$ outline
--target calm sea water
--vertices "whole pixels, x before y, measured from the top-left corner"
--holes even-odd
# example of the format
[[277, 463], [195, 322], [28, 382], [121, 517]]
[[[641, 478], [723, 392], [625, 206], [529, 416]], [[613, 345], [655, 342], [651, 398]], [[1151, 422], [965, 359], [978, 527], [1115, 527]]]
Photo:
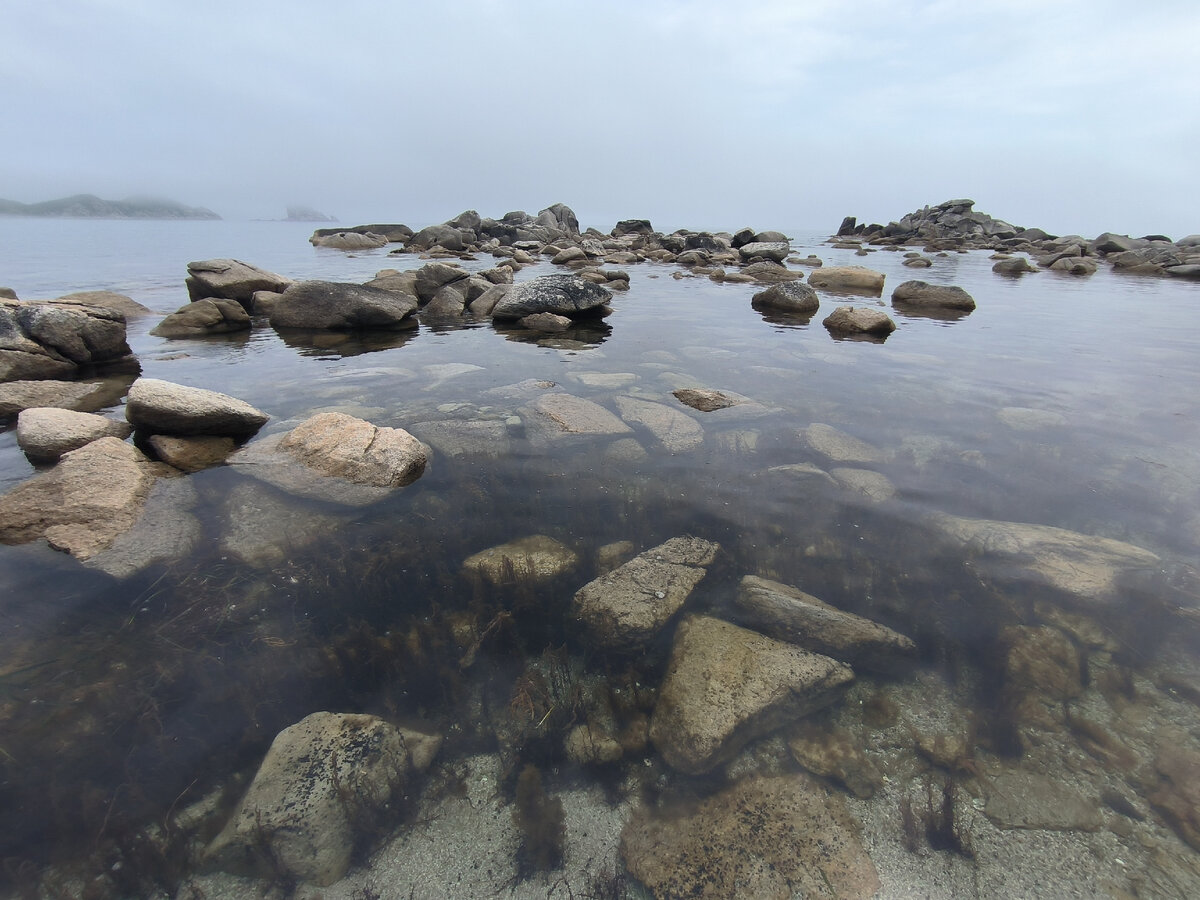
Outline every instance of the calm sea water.
[[[600, 329], [551, 341], [496, 330], [489, 323], [426, 327], [397, 341], [291, 346], [262, 322], [247, 337], [172, 342], [149, 336], [160, 315], [131, 323], [129, 339], [144, 375], [231, 393], [272, 414], [263, 434], [283, 430], [317, 410], [344, 409], [378, 424], [405, 427], [440, 419], [507, 419], [524, 403], [491, 390], [533, 378], [613, 408], [613, 397], [630, 393], [670, 402], [670, 390], [690, 384], [738, 392], [771, 411], [755, 418], [695, 415], [706, 430], [696, 451], [672, 454], [645, 433], [635, 433], [645, 454], [615, 458], [605, 440], [545, 448], [516, 436], [497, 458], [438, 456], [417, 484], [362, 510], [288, 501], [301, 515], [263, 521], [278, 532], [276, 551], [252, 563], [226, 541], [235, 499], [253, 480], [223, 467], [191, 476], [204, 539], [182, 558], [121, 581], [90, 571], [42, 546], [0, 547], [0, 854], [24, 873], [47, 862], [78, 859], [251, 771], [277, 730], [320, 708], [417, 716], [457, 735], [444, 752], [493, 752], [494, 735], [485, 722], [476, 721], [480, 694], [505, 694], [528, 659], [560, 645], [582, 660], [590, 653], [561, 621], [569, 596], [594, 574], [589, 563], [549, 586], [503, 590], [475, 585], [459, 571], [462, 559], [484, 548], [527, 534], [550, 534], [586, 559], [611, 541], [631, 541], [641, 551], [679, 533], [719, 540], [724, 552], [693, 601], [697, 606], [724, 609], [739, 577], [751, 572], [801, 587], [835, 605], [875, 617], [919, 638], [924, 667], [962, 688], [964, 709], [986, 697], [988, 672], [971, 657], [998, 640], [990, 614], [971, 612], [981, 587], [962, 563], [929, 536], [930, 513], [1050, 525], [1136, 544], [1186, 568], [1200, 561], [1200, 284], [1123, 276], [1104, 268], [1086, 280], [1044, 271], [1014, 281], [993, 274], [987, 253], [949, 254], [928, 270], [910, 270], [891, 251], [856, 257], [820, 244], [822, 235], [796, 233], [793, 248], [830, 264], [864, 264], [887, 274], [885, 301], [822, 296], [822, 309], [810, 322], [760, 316], [749, 304], [754, 287], [675, 277], [675, 266], [630, 265], [631, 285]], [[122, 291], [162, 315], [188, 301], [183, 282], [189, 260], [230, 256], [300, 279], [367, 281], [381, 267], [410, 268], [422, 262], [384, 250], [357, 254], [314, 249], [306, 242], [313, 226], [287, 223], [0, 220], [0, 280], [27, 300], [89, 289]], [[885, 302], [895, 284], [912, 278], [959, 285], [978, 300], [978, 310], [954, 321], [892, 313], [900, 328], [883, 343], [836, 340], [819, 324], [836, 304]], [[881, 471], [897, 495], [884, 503], [812, 486], [768, 471], [789, 463], [829, 463], [814, 456], [798, 433], [813, 423], [828, 423], [882, 450]], [[510, 611], [518, 624], [480, 663], [464, 672], [450, 636], [458, 619]], [[0, 435], [0, 488], [34, 475], [9, 429]], [[552, 741], [527, 750], [540, 764], [565, 771]], [[1139, 644], [1139, 664], [1150, 667], [1163, 637], [1157, 632]], [[661, 671], [661, 652], [641, 662], [645, 676]], [[523, 279], [554, 270], [547, 262], [518, 274]]]

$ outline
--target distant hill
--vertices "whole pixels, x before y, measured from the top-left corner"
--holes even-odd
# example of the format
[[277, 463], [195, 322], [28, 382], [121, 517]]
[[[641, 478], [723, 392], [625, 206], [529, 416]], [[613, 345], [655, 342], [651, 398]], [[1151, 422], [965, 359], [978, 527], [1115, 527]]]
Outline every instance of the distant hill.
[[117, 201], [105, 200], [90, 194], [80, 194], [59, 199], [30, 204], [0, 199], [0, 215], [75, 218], [199, 219], [220, 220], [220, 216], [211, 210], [201, 207], [189, 207], [169, 199], [146, 197], [133, 197]]

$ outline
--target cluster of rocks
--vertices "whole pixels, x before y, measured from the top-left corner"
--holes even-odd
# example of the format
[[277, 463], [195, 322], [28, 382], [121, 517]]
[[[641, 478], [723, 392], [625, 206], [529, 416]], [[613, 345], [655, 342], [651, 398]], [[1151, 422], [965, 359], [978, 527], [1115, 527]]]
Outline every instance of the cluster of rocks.
[[[914, 211], [887, 225], [858, 223], [854, 216], [844, 218], [833, 239], [835, 246], [852, 249], [867, 243], [884, 247], [920, 243], [929, 251], [984, 249], [1005, 253], [1025, 253], [1034, 258], [1039, 266], [1075, 275], [1088, 275], [1096, 271], [1097, 260], [1107, 262], [1115, 268], [1134, 273], [1200, 279], [1200, 235], [1191, 235], [1174, 242], [1164, 235], [1148, 235], [1138, 238], [1106, 232], [1090, 240], [1079, 235], [1055, 236], [1040, 229], [1017, 226], [974, 210], [974, 200], [955, 199]], [[1038, 271], [1025, 259], [999, 260], [994, 268], [1000, 274], [1020, 274], [1027, 271]]]

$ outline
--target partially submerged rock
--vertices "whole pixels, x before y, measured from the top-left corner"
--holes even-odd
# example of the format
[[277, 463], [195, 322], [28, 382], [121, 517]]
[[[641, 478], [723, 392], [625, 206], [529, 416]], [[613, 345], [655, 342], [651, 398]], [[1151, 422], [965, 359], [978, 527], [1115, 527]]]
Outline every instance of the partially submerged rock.
[[203, 299], [188, 304], [163, 319], [150, 333], [155, 336], [167, 338], [179, 338], [198, 337], [210, 334], [224, 334], [251, 329], [251, 320], [244, 306], [237, 301], [225, 300]]
[[849, 667], [830, 658], [709, 616], [696, 615], [685, 618], [677, 629], [668, 669], [659, 691], [649, 735], [664, 759], [674, 768], [689, 774], [704, 773], [731, 759], [747, 743], [835, 701], [855, 676]]
[[99, 307], [120, 313], [127, 319], [153, 313], [150, 309], [134, 300], [126, 295], [111, 291], [100, 290], [76, 292], [59, 297], [49, 302], [86, 305]]
[[66, 454], [55, 467], [24, 482], [0, 498], [0, 543], [19, 544], [45, 538], [52, 547], [84, 560], [110, 547], [118, 536], [129, 530], [139, 518], [156, 479], [172, 473], [171, 469], [149, 460], [133, 446], [115, 437], [104, 437]]
[[390, 241], [387, 236], [368, 232], [343, 231], [330, 234], [314, 234], [309, 241], [315, 246], [347, 251], [376, 249], [387, 245]]
[[217, 392], [149, 378], [140, 378], [130, 387], [126, 407], [126, 418], [137, 429], [151, 433], [178, 435], [220, 435], [234, 437], [246, 437], [257, 432], [270, 417], [243, 401]]
[[437, 735], [397, 728], [376, 716], [317, 712], [278, 734], [236, 812], [204, 854], [216, 866], [233, 872], [275, 877], [281, 873], [325, 887], [340, 879], [349, 869], [353, 852], [383, 820], [392, 804], [400, 804], [410, 775], [428, 767], [442, 742]]
[[741, 618], [749, 626], [779, 640], [786, 641], [868, 670], [890, 672], [915, 657], [916, 648], [911, 639], [871, 620], [839, 609], [794, 587], [748, 574], [741, 580], [735, 601]]
[[819, 307], [819, 299], [815, 290], [799, 281], [794, 281], [774, 285], [753, 295], [751, 304], [757, 308], [765, 308], [803, 315], [815, 313]]
[[148, 442], [160, 460], [185, 473], [192, 473], [223, 464], [236, 447], [234, 439], [226, 436], [197, 436], [185, 437], [165, 435], [151, 435]]
[[885, 274], [860, 266], [829, 266], [815, 269], [809, 274], [808, 283], [813, 287], [827, 290], [866, 294], [872, 296], [879, 296], [882, 292], [885, 279]]
[[896, 330], [896, 323], [882, 310], [859, 307], [841, 306], [823, 320], [823, 325], [831, 331], [841, 334], [861, 334], [885, 336]]
[[29, 458], [36, 462], [51, 462], [69, 452], [108, 435], [123, 440], [131, 434], [133, 428], [127, 423], [113, 420], [104, 416], [55, 408], [31, 408], [20, 412], [17, 422], [17, 443]]
[[674, 538], [647, 551], [586, 585], [575, 594], [571, 614], [586, 627], [592, 640], [601, 646], [611, 649], [635, 650], [649, 642], [682, 606], [705, 574], [719, 549], [719, 545], [697, 537], [686, 536]]
[[217, 298], [235, 300], [245, 305], [251, 304], [255, 291], [282, 292], [292, 283], [291, 279], [235, 259], [214, 259], [190, 262], [187, 267], [188, 274], [186, 284], [189, 296], [193, 301], [208, 298]]
[[877, 871], [858, 838], [859, 830], [840, 798], [833, 797], [804, 776], [788, 776], [747, 779], [707, 798], [680, 815], [639, 808], [621, 834], [621, 853], [629, 871], [657, 897], [686, 897], [716, 900], [738, 897], [783, 900], [797, 896], [838, 900], [866, 900], [881, 888]]
[[414, 315], [418, 306], [416, 299], [403, 293], [356, 284], [319, 281], [305, 281], [291, 285], [270, 306], [268, 318], [272, 328], [349, 331], [367, 329], [403, 330], [418, 327]]
[[570, 317], [589, 314], [602, 314], [613, 295], [606, 289], [575, 275], [548, 275], [513, 285], [494, 307], [491, 314], [493, 319], [513, 320], [537, 313], [547, 312]]
[[671, 392], [679, 401], [690, 407], [702, 412], [710, 412], [736, 405], [744, 400], [741, 396], [715, 390], [699, 388], [681, 388]]
[[271, 435], [248, 445], [229, 458], [230, 464], [289, 493], [350, 506], [366, 505], [381, 500], [397, 488], [415, 481], [423, 473], [428, 460], [428, 453], [423, 444], [403, 429], [383, 428], [346, 414], [330, 412], [315, 415], [288, 433]]
[[7, 418], [16, 415], [24, 409], [39, 407], [49, 407], [88, 411], [104, 406], [109, 393], [108, 389], [102, 384], [53, 380], [21, 380], [0, 384], [0, 418]]
[[544, 581], [573, 570], [578, 565], [579, 557], [574, 551], [549, 536], [539, 534], [529, 536], [481, 551], [467, 558], [462, 565], [463, 571], [496, 585], [518, 582]]
[[125, 318], [121, 313], [95, 306], [56, 302], [25, 302], [0, 298], [0, 382], [61, 377], [75, 374], [82, 368], [129, 357], [130, 349], [126, 341]]
[[902, 283], [895, 288], [892, 295], [893, 306], [930, 307], [970, 311], [976, 308], [975, 300], [961, 287], [946, 285], [937, 285], [917, 280]]

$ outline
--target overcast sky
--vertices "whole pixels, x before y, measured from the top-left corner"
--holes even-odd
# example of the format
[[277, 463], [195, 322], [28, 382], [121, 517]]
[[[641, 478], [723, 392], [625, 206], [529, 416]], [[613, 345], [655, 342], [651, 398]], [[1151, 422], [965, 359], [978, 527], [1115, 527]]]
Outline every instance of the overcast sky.
[[998, 218], [1059, 233], [1164, 232], [1175, 238], [1200, 231], [1200, 5], [1192, 0], [969, 3], [956, 1], [835, 0], [620, 2], [342, 0], [318, 5], [256, 0], [59, 0], [5, 3], [0, 59], [0, 197], [30, 202], [84, 191], [111, 198], [150, 193], [212, 208], [227, 218], [282, 218], [286, 204], [308, 204], [347, 221], [433, 222], [472, 207], [489, 216], [566, 201], [582, 222], [608, 230], [618, 218], [649, 217], [658, 228], [835, 228], [845, 214], [883, 223], [927, 204], [964, 196]]

